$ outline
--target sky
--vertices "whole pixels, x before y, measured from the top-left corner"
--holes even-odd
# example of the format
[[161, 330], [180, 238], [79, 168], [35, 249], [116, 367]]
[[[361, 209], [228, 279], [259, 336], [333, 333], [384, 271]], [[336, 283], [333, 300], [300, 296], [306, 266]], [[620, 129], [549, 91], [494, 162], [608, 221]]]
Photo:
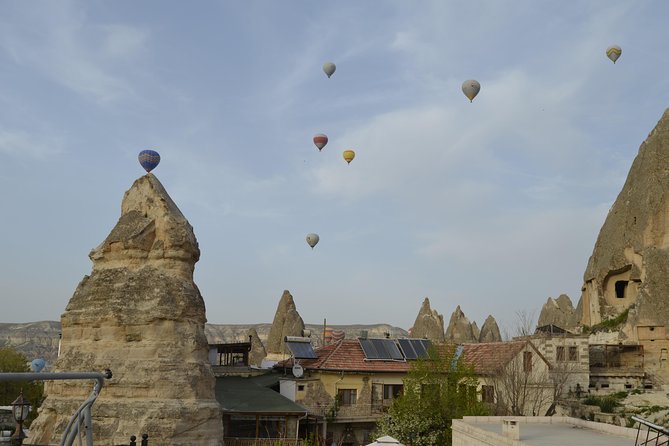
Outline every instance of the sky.
[[[154, 172], [194, 228], [202, 253], [193, 275], [206, 303], [208, 323], [270, 323], [283, 290], [289, 290], [305, 323], [388, 324], [411, 328], [424, 297], [447, 321], [457, 306], [480, 326], [491, 313], [504, 331], [512, 331], [519, 311], [537, 316], [547, 298], [567, 294], [576, 306], [589, 256], [608, 210], [620, 191], [637, 150], [669, 105], [669, 58], [667, 54], [669, 2], [507, 0], [493, 1], [242, 1], [11, 1], [0, 2], [0, 322], [58, 321], [80, 280], [93, 269], [87, 254], [105, 239], [119, 218], [122, 195], [144, 172], [136, 159], [140, 150], [154, 149], [162, 156]], [[467, 79], [478, 79], [482, 90], [471, 104], [460, 87]], [[311, 141], [314, 134], [327, 133], [330, 142], [320, 153]], [[615, 65], [606, 56], [606, 47], [618, 44], [623, 54]], [[321, 236], [313, 251], [304, 239], [311, 231]], [[321, 68], [327, 60], [338, 68], [329, 80]], [[348, 165], [341, 156], [344, 149], [354, 149], [357, 157]]]

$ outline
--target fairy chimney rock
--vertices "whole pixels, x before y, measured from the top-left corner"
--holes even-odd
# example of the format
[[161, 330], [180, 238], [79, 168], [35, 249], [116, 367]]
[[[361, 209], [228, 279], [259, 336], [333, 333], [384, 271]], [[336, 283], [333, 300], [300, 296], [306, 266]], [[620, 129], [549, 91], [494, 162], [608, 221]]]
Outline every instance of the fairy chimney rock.
[[470, 322], [461, 309], [459, 304], [451, 316], [448, 327], [446, 331], [446, 341], [458, 343], [477, 342], [477, 338], [475, 336]]
[[612, 206], [600, 231], [584, 275], [584, 284], [581, 298], [582, 316], [581, 323], [588, 325], [594, 325], [630, 310], [626, 325], [623, 330], [632, 341], [651, 335], [644, 330], [634, 330], [634, 326], [654, 327], [653, 339], [666, 338], [658, 333], [669, 332], [669, 218], [669, 116], [669, 108], [640, 147], [620, 193]]
[[267, 353], [274, 354], [283, 354], [285, 346], [285, 336], [301, 336], [305, 327], [302, 319], [297, 310], [292, 296], [288, 290], [285, 290], [279, 302], [265, 346]]
[[482, 343], [495, 342], [499, 342], [502, 340], [499, 328], [497, 323], [495, 319], [492, 315], [489, 315], [484, 322], [477, 340]]
[[475, 339], [479, 339], [480, 337], [481, 331], [478, 326], [475, 320], [471, 323], [472, 331], [473, 335]]
[[567, 295], [563, 294], [556, 299], [549, 297], [546, 303], [542, 307], [538, 321], [538, 326], [553, 325], [566, 329], [570, 329], [575, 327], [575, 316], [576, 311], [573, 306], [571, 299]]
[[443, 316], [436, 311], [431, 309], [429, 298], [425, 297], [415, 321], [411, 333], [411, 338], [425, 338], [437, 343], [443, 343], [445, 340], [444, 325]]
[[[92, 272], [80, 282], [61, 317], [62, 332], [61, 353], [54, 367], [54, 371], [101, 371], [109, 367], [114, 377], [107, 381], [93, 408], [93, 436], [96, 445], [109, 446], [124, 443], [133, 434], [148, 433], [154, 444], [181, 446], [196, 444], [218, 446], [223, 436], [220, 408], [214, 393], [215, 380], [208, 359], [208, 347], [205, 335], [205, 304], [192, 277], [200, 252], [191, 226], [154, 175], [148, 174], [138, 179], [124, 195], [120, 219], [106, 239], [89, 254], [93, 264]], [[64, 427], [91, 390], [92, 384], [86, 381], [52, 381], [45, 384], [46, 398], [35, 421], [31, 425], [29, 440], [30, 444], [59, 444]]]
[[257, 332], [255, 328], [250, 328], [247, 333], [251, 343], [251, 349], [249, 353], [249, 364], [255, 366], [260, 366], [263, 360], [267, 355], [267, 353], [263, 344], [259, 337]]

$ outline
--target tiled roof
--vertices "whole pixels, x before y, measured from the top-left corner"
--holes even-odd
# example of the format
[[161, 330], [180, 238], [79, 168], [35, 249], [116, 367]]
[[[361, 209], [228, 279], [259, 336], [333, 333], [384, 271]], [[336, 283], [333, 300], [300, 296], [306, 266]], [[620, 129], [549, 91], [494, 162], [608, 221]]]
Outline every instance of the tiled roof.
[[[329, 370], [383, 372], [393, 372], [404, 373], [408, 372], [410, 363], [406, 361], [392, 360], [367, 360], [358, 340], [350, 339], [344, 339], [338, 342], [316, 349], [315, 352], [318, 357], [315, 359], [303, 359], [299, 360], [299, 364], [306, 370]], [[292, 359], [290, 359], [278, 364], [280, 366], [292, 366]]]
[[507, 364], [521, 351], [526, 347], [527, 341], [510, 341], [506, 342], [478, 343], [468, 343], [464, 344], [464, 360], [468, 363], [473, 366], [477, 375], [487, 375], [494, 374]]

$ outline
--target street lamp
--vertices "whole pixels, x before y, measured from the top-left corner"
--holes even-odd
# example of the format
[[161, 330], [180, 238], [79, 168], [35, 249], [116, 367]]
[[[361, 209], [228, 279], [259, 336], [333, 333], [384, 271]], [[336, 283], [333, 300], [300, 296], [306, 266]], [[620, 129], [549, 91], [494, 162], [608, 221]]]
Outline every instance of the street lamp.
[[12, 437], [18, 445], [22, 445], [23, 441], [26, 437], [23, 431], [23, 424], [27, 418], [30, 410], [30, 404], [23, 396], [22, 389], [17, 399], [12, 402], [12, 408], [13, 416], [17, 424], [17, 427], [16, 431]]

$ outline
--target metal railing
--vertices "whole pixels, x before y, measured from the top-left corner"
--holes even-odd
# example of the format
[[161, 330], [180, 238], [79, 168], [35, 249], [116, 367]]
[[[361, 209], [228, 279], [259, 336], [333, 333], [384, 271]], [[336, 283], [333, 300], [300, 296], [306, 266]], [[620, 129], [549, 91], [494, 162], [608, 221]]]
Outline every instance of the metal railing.
[[104, 373], [94, 372], [67, 372], [37, 373], [0, 373], [0, 381], [40, 381], [63, 380], [90, 380], [92, 379], [96, 381], [92, 391], [88, 397], [75, 412], [69, 421], [61, 438], [60, 446], [72, 446], [75, 440], [79, 439], [79, 444], [82, 445], [82, 433], [85, 438], [86, 446], [93, 446], [92, 419], [91, 407], [97, 398], [104, 384], [104, 379], [111, 379], [112, 373], [108, 368]]
[[288, 438], [246, 438], [224, 437], [224, 446], [302, 446], [302, 439]]
[[[658, 446], [669, 445], [669, 429], [666, 428], [643, 419], [636, 416], [632, 416], [631, 419], [639, 423], [636, 438], [635, 446], [646, 446], [653, 445]], [[646, 427], [646, 431], [645, 439], [640, 438], [642, 432], [642, 426]]]

